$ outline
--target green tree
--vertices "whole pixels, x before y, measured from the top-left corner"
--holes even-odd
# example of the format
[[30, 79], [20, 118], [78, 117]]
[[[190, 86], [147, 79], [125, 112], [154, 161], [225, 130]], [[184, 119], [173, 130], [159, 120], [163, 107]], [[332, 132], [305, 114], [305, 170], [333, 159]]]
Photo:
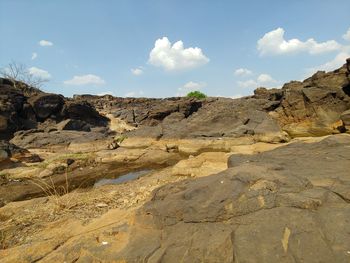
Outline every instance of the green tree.
[[187, 97], [192, 98], [202, 99], [207, 97], [205, 94], [199, 91], [191, 91], [193, 92], [189, 92], [187, 95]]

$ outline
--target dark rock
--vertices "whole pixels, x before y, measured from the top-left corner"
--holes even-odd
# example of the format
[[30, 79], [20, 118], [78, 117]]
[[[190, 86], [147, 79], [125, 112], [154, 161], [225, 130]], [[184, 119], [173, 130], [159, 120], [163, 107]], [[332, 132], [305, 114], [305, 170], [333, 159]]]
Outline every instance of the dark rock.
[[90, 103], [84, 101], [80, 102], [77, 102], [67, 101], [62, 110], [61, 114], [64, 118], [65, 119], [69, 118], [70, 119], [80, 120], [95, 126], [106, 126], [108, 123], [108, 119], [105, 117], [99, 114], [95, 109]]
[[0, 162], [3, 161], [7, 160], [10, 158], [16, 159], [17, 161], [30, 163], [41, 162], [42, 160], [39, 156], [35, 154], [31, 154], [28, 150], [22, 148], [15, 145], [14, 144], [4, 140], [0, 140]]
[[90, 125], [85, 122], [86, 121], [67, 119], [57, 124], [57, 129], [60, 130], [70, 130], [81, 131], [90, 132], [91, 130]]
[[69, 166], [73, 164], [75, 161], [74, 159], [70, 159], [70, 158], [66, 160], [66, 164]]
[[64, 104], [64, 100], [63, 96], [54, 94], [39, 94], [28, 99], [29, 104], [32, 106], [38, 120], [42, 121], [46, 119], [52, 115], [55, 115], [60, 112]]

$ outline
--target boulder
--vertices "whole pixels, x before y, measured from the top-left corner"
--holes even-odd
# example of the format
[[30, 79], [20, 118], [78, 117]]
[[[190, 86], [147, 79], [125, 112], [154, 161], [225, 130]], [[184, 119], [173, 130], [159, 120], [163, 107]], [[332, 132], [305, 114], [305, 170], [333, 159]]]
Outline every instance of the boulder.
[[57, 129], [60, 130], [70, 130], [81, 131], [90, 132], [91, 130], [90, 125], [88, 124], [84, 121], [72, 119], [67, 119], [57, 124]]
[[93, 106], [89, 103], [85, 101], [77, 102], [71, 101], [67, 101], [64, 106], [62, 110], [61, 115], [64, 119], [73, 119], [83, 121], [92, 125], [97, 126], [106, 126], [108, 123], [108, 118], [105, 117], [99, 114]]
[[21, 117], [20, 115], [25, 98], [23, 94], [19, 91], [12, 87], [8, 85], [0, 85], [0, 139], [6, 139], [10, 138], [13, 133], [17, 130], [22, 128]]
[[32, 107], [38, 120], [42, 121], [48, 118], [53, 115], [57, 115], [61, 110], [64, 104], [64, 100], [63, 96], [54, 94], [48, 94], [44, 93], [29, 98], [28, 101], [29, 103]]
[[7, 160], [10, 158], [22, 162], [32, 163], [37, 162], [41, 162], [42, 160], [39, 156], [35, 154], [31, 154], [28, 150], [21, 148], [7, 141], [1, 139], [0, 144], [0, 162], [3, 161]]

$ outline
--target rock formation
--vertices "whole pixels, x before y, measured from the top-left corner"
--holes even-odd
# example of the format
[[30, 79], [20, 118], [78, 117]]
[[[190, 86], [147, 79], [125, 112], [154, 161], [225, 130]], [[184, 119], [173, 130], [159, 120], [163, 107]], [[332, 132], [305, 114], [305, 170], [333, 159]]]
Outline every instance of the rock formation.
[[[237, 99], [219, 98], [192, 99], [188, 98], [151, 99], [145, 98], [121, 98], [110, 96], [76, 95], [72, 98], [46, 93], [19, 83], [15, 85], [6, 79], [0, 80], [0, 262], [348, 262], [350, 257], [350, 206], [350, 158], [350, 58], [346, 64], [333, 72], [318, 72], [306, 80], [289, 82], [280, 89], [257, 88], [253, 95]], [[121, 175], [121, 184], [102, 185], [100, 179], [112, 181]], [[136, 180], [134, 172], [144, 175]]]

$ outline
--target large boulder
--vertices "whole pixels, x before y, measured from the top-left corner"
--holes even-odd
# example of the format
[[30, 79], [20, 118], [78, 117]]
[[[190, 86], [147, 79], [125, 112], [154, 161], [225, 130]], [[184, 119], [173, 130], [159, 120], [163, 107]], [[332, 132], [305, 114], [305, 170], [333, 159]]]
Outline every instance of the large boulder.
[[275, 109], [275, 116], [281, 126], [286, 132], [293, 137], [300, 136], [319, 136], [342, 132], [345, 130], [340, 121], [341, 114], [350, 108], [350, 80], [348, 66], [344, 66], [334, 71], [328, 73], [320, 71], [302, 82], [298, 82], [294, 81], [286, 84], [282, 87], [283, 96], [280, 102], [280, 106]]
[[15, 159], [18, 161], [31, 163], [35, 162], [39, 162], [43, 160], [36, 154], [32, 154], [27, 150], [22, 148], [15, 145], [14, 144], [4, 140], [0, 140], [0, 163], [9, 159], [10, 158]]
[[22, 128], [21, 116], [20, 115], [25, 98], [23, 94], [9, 85], [0, 85], [0, 139], [7, 139], [17, 130]]
[[108, 118], [105, 117], [100, 114], [96, 110], [91, 104], [85, 101], [76, 102], [74, 101], [67, 101], [64, 106], [61, 112], [61, 116], [65, 119], [71, 119], [83, 121], [92, 125], [97, 126], [106, 126], [108, 122]]
[[86, 121], [68, 119], [57, 124], [57, 129], [60, 130], [70, 130], [81, 131], [90, 132], [91, 130], [90, 125], [85, 122]]
[[32, 107], [36, 115], [38, 120], [42, 121], [50, 117], [50, 116], [53, 117], [57, 115], [61, 110], [64, 104], [64, 97], [60, 95], [54, 94], [48, 94], [44, 93], [29, 98], [28, 101], [29, 103]]

